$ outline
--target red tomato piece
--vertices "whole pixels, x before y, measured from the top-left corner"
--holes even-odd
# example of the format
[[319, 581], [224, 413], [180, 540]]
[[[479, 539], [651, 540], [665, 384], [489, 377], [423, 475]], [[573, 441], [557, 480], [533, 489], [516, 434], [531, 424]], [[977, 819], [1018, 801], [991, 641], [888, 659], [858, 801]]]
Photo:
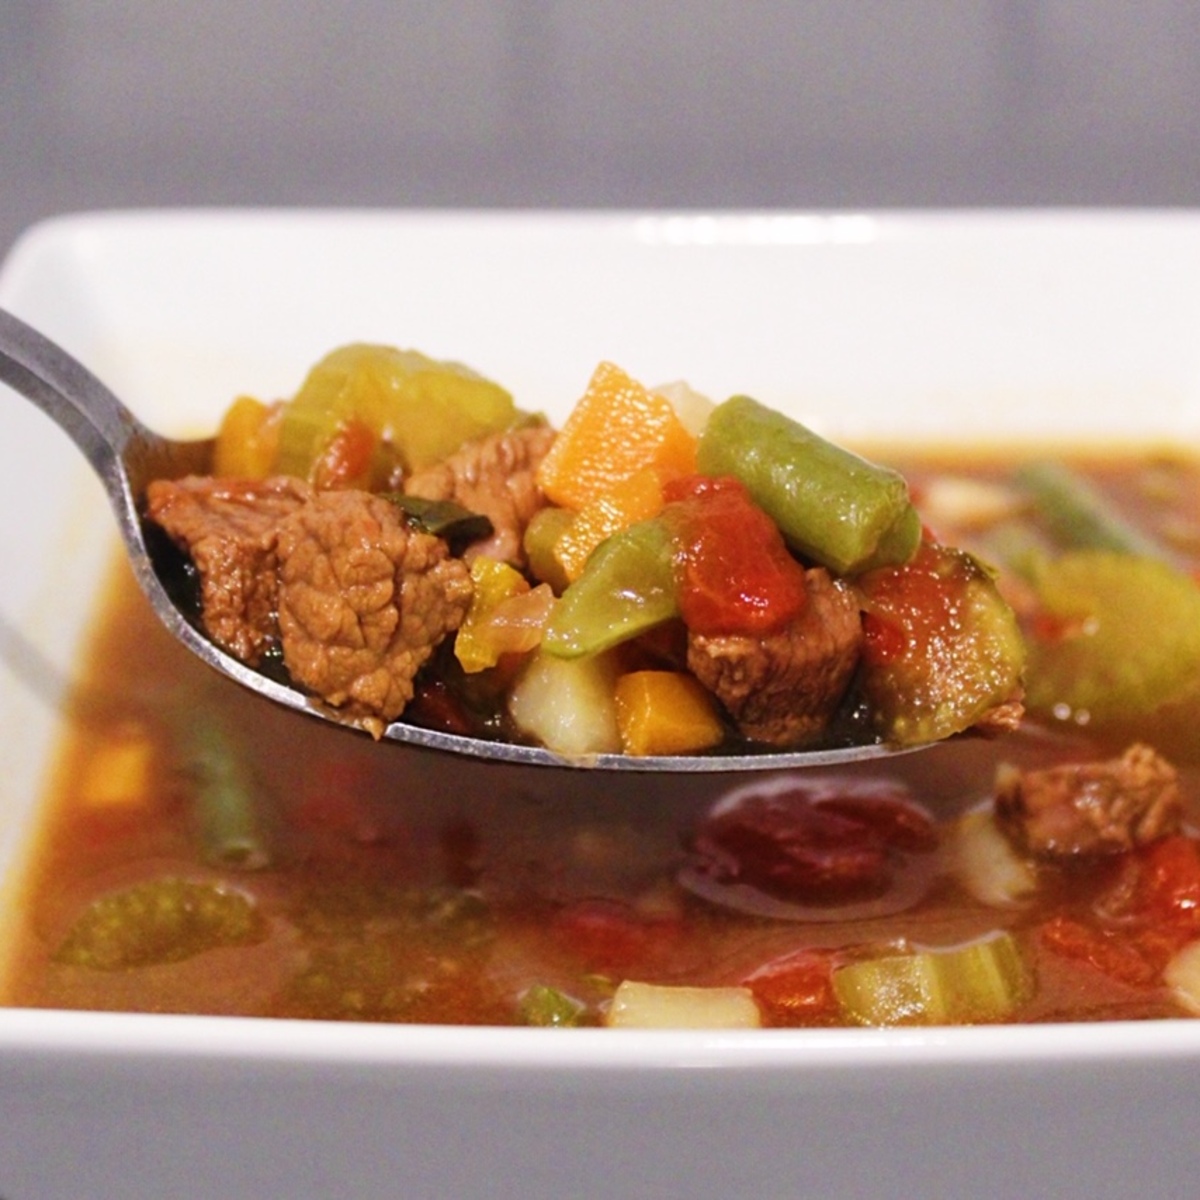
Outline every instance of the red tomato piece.
[[1180, 834], [1162, 838], [1127, 856], [1123, 875], [1118, 881], [1109, 900], [1102, 906], [1107, 912], [1161, 926], [1167, 925], [1190, 932], [1200, 930], [1200, 846], [1194, 838]]
[[675, 569], [681, 615], [688, 628], [705, 636], [736, 635], [760, 636], [782, 628], [802, 611], [807, 598], [803, 567], [792, 557], [775, 523], [754, 503], [743, 484], [731, 477], [690, 476], [664, 484], [664, 519], [669, 523], [676, 546]]
[[557, 941], [588, 971], [623, 973], [643, 968], [668, 948], [678, 935], [678, 923], [669, 919], [648, 918], [628, 905], [612, 900], [591, 899], [573, 903], [557, 913], [551, 925]]
[[804, 949], [771, 961], [758, 968], [741, 982], [749, 988], [773, 1025], [794, 1026], [833, 1023], [838, 1019], [839, 1007], [832, 985], [832, 972], [837, 958], [832, 950]]

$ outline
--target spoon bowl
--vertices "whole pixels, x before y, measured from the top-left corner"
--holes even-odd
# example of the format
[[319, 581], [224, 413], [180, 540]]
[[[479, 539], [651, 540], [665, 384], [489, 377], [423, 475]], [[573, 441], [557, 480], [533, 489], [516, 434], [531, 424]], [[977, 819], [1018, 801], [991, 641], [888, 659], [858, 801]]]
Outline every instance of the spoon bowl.
[[[166, 438], [144, 425], [94, 374], [55, 343], [7, 311], [0, 310], [0, 380], [48, 415], [71, 438], [101, 480], [112, 507], [135, 576], [155, 612], [172, 635], [209, 666], [271, 701], [348, 729], [357, 729], [307, 694], [263, 674], [221, 650], [199, 630], [173, 600], [164, 581], [174, 573], [154, 541], [146, 538], [139, 507], [149, 482], [211, 472], [214, 439], [183, 441]], [[616, 770], [696, 773], [828, 767], [911, 752], [920, 747], [898, 747], [878, 742], [756, 753], [656, 756], [604, 754], [571, 760], [542, 747], [459, 735], [396, 721], [386, 728], [382, 738], [434, 750], [526, 765]]]

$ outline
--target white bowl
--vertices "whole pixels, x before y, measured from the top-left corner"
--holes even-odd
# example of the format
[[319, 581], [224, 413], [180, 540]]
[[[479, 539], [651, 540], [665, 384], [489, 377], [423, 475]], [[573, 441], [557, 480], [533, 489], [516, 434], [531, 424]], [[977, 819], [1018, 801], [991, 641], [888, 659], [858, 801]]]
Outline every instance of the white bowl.
[[[0, 275], [0, 302], [76, 352], [149, 422], [171, 433], [209, 429], [234, 393], [289, 394], [318, 354], [346, 340], [401, 342], [467, 362], [511, 387], [521, 403], [561, 418], [602, 357], [652, 384], [682, 377], [714, 397], [745, 390], [837, 436], [912, 439], [1193, 439], [1200, 427], [1200, 216], [1186, 213], [852, 214], [183, 212], [86, 215], [39, 225], [17, 244]], [[117, 1198], [266, 1197], [661, 1197], [1170, 1196], [1192, 1194], [1200, 1153], [1191, 1125], [1200, 1059], [1200, 1022], [885, 1031], [633, 1032], [388, 1027], [221, 1018], [0, 1010], [0, 1196]], [[0, 907], [10, 924], [59, 725], [62, 689], [116, 535], [98, 485], [64, 437], [23, 401], [5, 393], [0, 458]]]

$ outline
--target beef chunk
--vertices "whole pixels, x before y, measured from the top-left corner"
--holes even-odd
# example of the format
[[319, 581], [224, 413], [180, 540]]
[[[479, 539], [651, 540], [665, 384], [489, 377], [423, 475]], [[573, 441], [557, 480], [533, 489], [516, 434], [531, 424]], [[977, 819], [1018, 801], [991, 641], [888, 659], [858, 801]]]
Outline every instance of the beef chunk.
[[358, 490], [317, 492], [299, 480], [281, 477], [258, 481], [193, 477], [178, 481], [151, 483], [147, 496], [147, 517], [160, 525], [193, 558], [201, 580], [202, 621], [210, 637], [235, 657], [256, 666], [269, 647], [281, 645], [284, 664], [295, 682], [377, 735], [403, 710], [412, 694], [414, 676], [439, 642], [459, 625], [469, 604], [472, 587], [468, 571], [439, 538], [412, 529], [391, 502]]
[[821, 568], [806, 570], [808, 600], [800, 616], [783, 629], [762, 639], [738, 635], [705, 636], [688, 632], [687, 665], [706, 687], [717, 696], [746, 738], [776, 746], [790, 746], [809, 740], [825, 729], [846, 692], [857, 665], [863, 639], [859, 606], [851, 591]]
[[259, 481], [192, 476], [182, 480], [152, 482], [147, 489], [147, 517], [165, 530], [192, 558], [200, 578], [203, 621], [209, 636], [232, 656], [255, 666], [276, 639], [277, 567], [275, 536], [280, 521], [310, 500], [313, 491], [299, 479], [280, 477]]
[[550, 426], [530, 426], [485, 437], [467, 445], [439, 464], [413, 474], [404, 482], [405, 493], [430, 500], [453, 500], [466, 509], [489, 517], [495, 530], [490, 538], [472, 545], [465, 554], [468, 561], [481, 554], [523, 567], [525, 560], [521, 540], [530, 519], [547, 503], [536, 481], [537, 468], [556, 436]]
[[1172, 765], [1147, 746], [1135, 743], [1119, 758], [1106, 761], [1061, 765], [1039, 770], [1024, 771], [1003, 766], [998, 773], [995, 807], [1001, 825], [1018, 846], [1035, 855], [1062, 859], [1123, 852], [1179, 830], [1182, 819], [1182, 802], [1177, 773]]
[[379, 736], [386, 723], [400, 714], [413, 694], [413, 677], [440, 641], [460, 624], [471, 599], [470, 575], [462, 562], [450, 556], [442, 540], [410, 528], [390, 502], [362, 491], [324, 491], [282, 521], [278, 530], [279, 620], [285, 663], [294, 680]]

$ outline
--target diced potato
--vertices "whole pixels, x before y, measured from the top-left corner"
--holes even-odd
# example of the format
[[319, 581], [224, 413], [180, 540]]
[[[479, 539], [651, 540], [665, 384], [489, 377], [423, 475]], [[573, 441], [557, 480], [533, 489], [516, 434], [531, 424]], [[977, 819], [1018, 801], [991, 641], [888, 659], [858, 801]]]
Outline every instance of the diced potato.
[[1171, 990], [1176, 1000], [1191, 1013], [1200, 1015], [1200, 938], [1187, 944], [1170, 959], [1164, 971], [1164, 981]]
[[532, 657], [515, 684], [508, 698], [509, 712], [518, 727], [557, 754], [572, 758], [582, 758], [602, 753], [617, 753], [621, 746], [614, 701], [615, 665], [609, 655], [602, 654], [573, 659], [558, 658], [538, 650]]
[[694, 389], [685, 380], [677, 380], [651, 388], [653, 394], [661, 396], [670, 402], [685, 429], [697, 438], [702, 433], [715, 404], [710, 398]]
[[956, 873], [964, 887], [980, 902], [993, 907], [1008, 908], [1018, 906], [1031, 897], [1037, 888], [1037, 873], [1031, 862], [1017, 853], [1008, 839], [997, 825], [993, 810], [989, 807], [976, 809], [963, 815], [955, 824], [951, 852]]
[[617, 989], [606, 1016], [606, 1025], [615, 1028], [669, 1029], [673, 1028], [716, 1029], [748, 1029], [761, 1027], [761, 1016], [751, 990], [741, 987], [661, 986], [626, 980]]

